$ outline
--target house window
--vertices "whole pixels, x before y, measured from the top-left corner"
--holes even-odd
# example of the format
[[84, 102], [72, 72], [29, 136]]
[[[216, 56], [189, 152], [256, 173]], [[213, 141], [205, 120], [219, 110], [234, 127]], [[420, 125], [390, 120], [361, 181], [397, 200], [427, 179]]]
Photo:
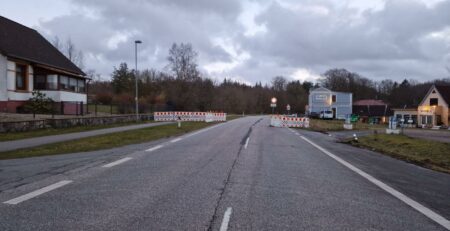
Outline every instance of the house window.
[[58, 86], [58, 82], [57, 75], [35, 75], [34, 78], [34, 89], [39, 90], [57, 90]]
[[332, 95], [332, 103], [335, 103], [336, 101], [336, 95]]
[[69, 78], [66, 76], [59, 76], [59, 85], [61, 90], [68, 90], [69, 88]]
[[430, 98], [429, 105], [432, 106], [437, 106], [438, 104], [438, 98]]
[[77, 79], [73, 78], [69, 78], [69, 90], [74, 91], [74, 92], [77, 91]]
[[47, 80], [47, 84], [46, 85], [48, 90], [57, 90], [58, 88], [58, 76], [56, 75], [48, 75], [46, 79]]
[[411, 115], [411, 118], [413, 122], [413, 124], [416, 124], [417, 122], [417, 115]]
[[27, 71], [26, 72], [27, 67], [26, 65], [20, 64], [16, 64], [16, 90], [27, 90], [26, 83], [27, 83], [26, 79]]
[[46, 89], [46, 76], [44, 75], [36, 75], [34, 78], [34, 89], [38, 90], [42, 90]]
[[78, 92], [80, 93], [84, 93], [85, 91], [85, 80], [83, 79], [78, 79]]

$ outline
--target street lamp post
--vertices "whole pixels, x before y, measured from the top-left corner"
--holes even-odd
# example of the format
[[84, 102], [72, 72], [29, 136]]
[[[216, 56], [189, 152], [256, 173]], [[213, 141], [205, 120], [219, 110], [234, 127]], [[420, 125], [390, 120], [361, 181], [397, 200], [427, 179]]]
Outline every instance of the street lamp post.
[[139, 115], [138, 102], [138, 80], [137, 57], [137, 45], [142, 43], [142, 41], [138, 40], [136, 40], [135, 43], [135, 103], [136, 121], [140, 120], [139, 119]]
[[276, 106], [277, 99], [274, 97], [272, 98], [271, 99], [271, 105], [270, 105], [272, 109], [272, 116], [274, 114], [274, 110]]

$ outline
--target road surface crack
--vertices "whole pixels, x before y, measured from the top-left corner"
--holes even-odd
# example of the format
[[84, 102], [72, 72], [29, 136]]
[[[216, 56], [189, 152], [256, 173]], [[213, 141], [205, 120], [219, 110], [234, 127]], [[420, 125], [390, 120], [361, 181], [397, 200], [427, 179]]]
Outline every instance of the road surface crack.
[[257, 123], [261, 121], [263, 119], [259, 119], [249, 127], [248, 131], [242, 139], [240, 144], [241, 144], [237, 154], [229, 171], [228, 171], [226, 179], [225, 179], [223, 187], [220, 190], [219, 197], [217, 201], [215, 206], [213, 215], [209, 222], [208, 231], [212, 231], [213, 225], [215, 220], [219, 218], [220, 219], [218, 212], [219, 207], [224, 195], [231, 178], [232, 173], [239, 159], [240, 155], [242, 151], [247, 138], [251, 136], [250, 135], [252, 131], [252, 127], [254, 127]]

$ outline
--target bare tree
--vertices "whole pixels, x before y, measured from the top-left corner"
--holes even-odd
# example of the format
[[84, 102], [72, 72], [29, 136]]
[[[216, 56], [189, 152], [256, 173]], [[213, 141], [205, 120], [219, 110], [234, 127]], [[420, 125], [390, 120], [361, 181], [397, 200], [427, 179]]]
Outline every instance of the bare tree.
[[77, 49], [75, 45], [72, 41], [70, 37], [66, 40], [64, 44], [63, 44], [58, 36], [55, 36], [52, 42], [53, 46], [59, 50], [62, 53], [72, 62], [77, 65], [80, 69], [84, 69], [84, 56], [82, 51]]
[[279, 91], [280, 92], [286, 90], [286, 86], [287, 82], [286, 78], [285, 78], [282, 76], [277, 76], [272, 79], [272, 86], [275, 91]]
[[170, 69], [176, 77], [178, 79], [191, 81], [199, 78], [199, 72], [197, 69], [197, 65], [196, 60], [198, 55], [196, 51], [192, 47], [191, 43], [185, 43], [187, 44], [182, 43], [179, 45], [174, 43], [170, 49], [168, 58], [169, 64]]
[[52, 44], [54, 47], [61, 51], [62, 51], [62, 45], [60, 40], [58, 36], [55, 36], [53, 39]]

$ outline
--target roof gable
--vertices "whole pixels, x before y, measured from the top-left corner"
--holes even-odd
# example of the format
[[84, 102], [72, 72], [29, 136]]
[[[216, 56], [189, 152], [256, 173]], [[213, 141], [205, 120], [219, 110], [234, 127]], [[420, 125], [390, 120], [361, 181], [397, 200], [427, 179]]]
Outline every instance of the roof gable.
[[422, 105], [431, 93], [435, 90], [436, 90], [438, 94], [440, 94], [445, 101], [446, 104], [450, 106], [450, 86], [440, 85], [432, 85], [432, 86], [428, 91], [426, 95], [424, 97], [420, 104], [421, 105]]
[[317, 87], [319, 88], [312, 89], [311, 92], [332, 92], [332, 91], [324, 87]]
[[78, 75], [86, 76], [84, 72], [74, 64], [57, 49], [52, 45], [40, 34], [36, 30], [32, 29], [10, 20], [4, 17], [0, 16], [0, 53], [12, 58], [15, 58], [28, 61], [34, 63], [40, 64], [59, 69]]
[[440, 95], [441, 95], [446, 102], [448, 106], [449, 105], [450, 107], [450, 86], [437, 85], [435, 86]]

